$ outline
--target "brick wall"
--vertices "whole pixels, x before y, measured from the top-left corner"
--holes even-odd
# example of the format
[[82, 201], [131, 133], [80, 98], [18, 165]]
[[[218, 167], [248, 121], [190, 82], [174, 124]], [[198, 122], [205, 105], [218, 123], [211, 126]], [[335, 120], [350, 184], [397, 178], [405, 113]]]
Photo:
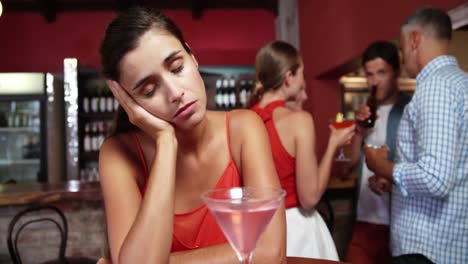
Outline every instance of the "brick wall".
[[[64, 201], [53, 205], [61, 209], [64, 213], [68, 222], [68, 242], [66, 252], [66, 256], [80, 256], [97, 259], [101, 256], [106, 256], [108, 251], [105, 227], [105, 214], [103, 209], [102, 202], [78, 201]], [[44, 223], [32, 224], [30, 228], [28, 227], [23, 230], [19, 238], [18, 246], [23, 263], [38, 263], [55, 258], [58, 254], [59, 242], [59, 233], [52, 223], [46, 222]], [[16, 213], [26, 208], [26, 206], [2, 206], [0, 209], [0, 263], [9, 263], [9, 254], [7, 244], [7, 240], [8, 226], [10, 221]], [[52, 213], [42, 213], [42, 215], [52, 216]]]

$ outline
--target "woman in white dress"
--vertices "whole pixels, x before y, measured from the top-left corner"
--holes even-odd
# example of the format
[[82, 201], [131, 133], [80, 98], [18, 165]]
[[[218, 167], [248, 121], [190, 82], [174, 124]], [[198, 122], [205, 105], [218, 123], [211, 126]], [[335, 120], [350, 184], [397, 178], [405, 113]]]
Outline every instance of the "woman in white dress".
[[[257, 54], [256, 63], [256, 72], [258, 85], [251, 102], [252, 108], [263, 120], [268, 132], [276, 169], [282, 186], [288, 192], [285, 200], [287, 227], [287, 255], [291, 256], [338, 260], [338, 257], [334, 243], [326, 225], [321, 217], [314, 208], [319, 201], [327, 186], [334, 155], [337, 149], [348, 142], [354, 134], [354, 126], [340, 130], [330, 127], [331, 131], [327, 149], [320, 163], [317, 162], [315, 151], [315, 131], [312, 116], [308, 112], [298, 109], [307, 98], [305, 91], [305, 82], [303, 73], [304, 67], [300, 54], [292, 45], [282, 41], [273, 41], [261, 48]], [[294, 111], [287, 107], [285, 102], [292, 102]]]

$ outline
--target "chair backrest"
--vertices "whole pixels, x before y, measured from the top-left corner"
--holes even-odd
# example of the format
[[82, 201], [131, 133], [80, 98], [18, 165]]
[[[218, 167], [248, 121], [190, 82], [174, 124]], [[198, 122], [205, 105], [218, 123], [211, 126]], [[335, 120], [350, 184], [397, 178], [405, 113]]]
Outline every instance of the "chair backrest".
[[326, 224], [331, 234], [333, 232], [334, 226], [335, 217], [334, 215], [334, 211], [330, 201], [326, 196], [327, 195], [323, 195], [321, 199], [317, 205], [316, 204], [316, 209], [322, 217]]
[[[16, 214], [10, 222], [8, 229], [7, 242], [9, 253], [14, 264], [22, 264], [21, 258], [18, 249], [18, 238], [22, 231], [28, 226], [32, 224], [36, 224], [42, 222], [49, 222], [54, 224], [57, 228], [60, 234], [60, 245], [58, 259], [66, 263], [65, 254], [68, 232], [68, 227], [66, 218], [61, 210], [51, 205], [38, 205], [36, 206], [32, 206], [25, 209]], [[40, 211], [46, 211], [58, 215], [55, 218], [50, 215], [46, 216], [38, 214], [33, 214]], [[29, 219], [26, 221], [19, 221], [24, 217]]]

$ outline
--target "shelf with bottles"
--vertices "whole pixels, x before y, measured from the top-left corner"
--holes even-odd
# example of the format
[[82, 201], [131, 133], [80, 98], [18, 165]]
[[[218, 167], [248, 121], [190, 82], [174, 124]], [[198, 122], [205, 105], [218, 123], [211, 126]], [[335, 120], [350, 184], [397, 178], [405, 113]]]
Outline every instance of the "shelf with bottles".
[[40, 104], [38, 100], [20, 100], [0, 101], [0, 130], [6, 132], [20, 132], [32, 130], [31, 132], [34, 132], [33, 128], [39, 131], [40, 125], [40, 117], [39, 110]]
[[36, 166], [40, 164], [40, 159], [0, 159], [0, 166], [19, 166], [32, 165]]
[[112, 118], [117, 110], [119, 105], [117, 99], [113, 96], [108, 87], [104, 85], [105, 86], [92, 86], [85, 89], [86, 93], [79, 97], [78, 102], [81, 107], [79, 114], [80, 117], [91, 118]]
[[216, 109], [223, 110], [229, 110], [239, 108], [247, 108], [248, 106], [250, 95], [253, 89], [254, 85], [254, 80], [250, 79], [245, 79], [230, 77], [217, 79], [215, 86], [216, 87], [214, 101], [215, 101]]
[[106, 85], [105, 87], [95, 87], [96, 91], [84, 95], [80, 98], [79, 96], [79, 102], [82, 111], [79, 111], [79, 116], [87, 118], [112, 118], [117, 110], [119, 105], [118, 102], [111, 93], [109, 89]]
[[82, 142], [82, 153], [81, 157], [84, 158], [88, 157], [97, 160], [98, 157], [95, 155], [90, 155], [93, 153], [98, 153], [102, 144], [109, 132], [109, 129], [111, 126], [112, 121], [106, 120], [108, 121], [88, 121], [84, 123], [84, 132], [82, 138], [81, 136]]
[[255, 84], [253, 76], [249, 75], [227, 76], [223, 75], [207, 76], [205, 74], [204, 78], [207, 94], [207, 108], [211, 110], [217, 110], [226, 111], [241, 108], [248, 108], [249, 99]]
[[40, 133], [40, 131], [39, 127], [0, 127], [0, 133], [32, 133], [36, 134]]
[[99, 152], [100, 148], [104, 141], [109, 131], [110, 126], [112, 121], [99, 120], [89, 120], [84, 123], [84, 127], [82, 136], [80, 138], [80, 149], [79, 172], [79, 177], [82, 182], [91, 182], [99, 180], [98, 169]]
[[[40, 133], [26, 133], [16, 133], [0, 134], [0, 161], [2, 161], [2, 164], [10, 164], [14, 165], [29, 164], [34, 163], [32, 164], [39, 164], [41, 154]], [[38, 161], [35, 163], [32, 161]]]
[[99, 169], [97, 160], [92, 162], [88, 162], [81, 167], [80, 168], [80, 181], [83, 182], [94, 182], [99, 181]]

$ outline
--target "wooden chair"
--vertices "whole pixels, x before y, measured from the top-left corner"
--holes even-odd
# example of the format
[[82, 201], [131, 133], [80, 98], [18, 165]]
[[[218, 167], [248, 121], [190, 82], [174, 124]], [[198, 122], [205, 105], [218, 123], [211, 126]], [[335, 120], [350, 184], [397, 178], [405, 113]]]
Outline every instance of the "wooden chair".
[[[68, 226], [67, 221], [63, 212], [54, 206], [46, 205], [40, 205], [27, 208], [17, 213], [9, 223], [7, 239], [7, 244], [11, 259], [14, 264], [23, 264], [18, 248], [19, 236], [25, 229], [28, 226], [40, 223], [47, 222], [52, 223], [58, 230], [60, 234], [60, 239], [59, 250], [57, 259], [45, 262], [43, 264], [53, 264], [57, 263], [64, 264], [73, 264], [77, 263], [84, 264], [95, 264], [97, 260], [81, 257], [67, 257], [65, 256], [68, 234]], [[47, 216], [36, 214], [40, 211], [48, 211], [58, 216], [59, 217]], [[29, 220], [25, 221], [19, 221], [26, 215], [34, 217], [28, 217]], [[41, 230], [33, 230], [37, 232]]]

